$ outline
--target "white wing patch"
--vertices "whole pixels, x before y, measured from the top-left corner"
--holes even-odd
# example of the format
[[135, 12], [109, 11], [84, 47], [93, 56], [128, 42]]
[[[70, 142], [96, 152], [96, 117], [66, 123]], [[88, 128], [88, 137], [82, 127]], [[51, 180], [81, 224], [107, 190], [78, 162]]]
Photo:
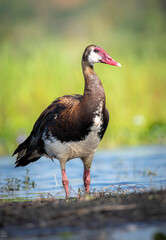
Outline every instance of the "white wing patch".
[[92, 126], [92, 130], [96, 130], [95, 129], [99, 132], [102, 124], [103, 122], [102, 110], [103, 106], [103, 102], [100, 102], [100, 104], [98, 108], [95, 113], [94, 121], [94, 125]]

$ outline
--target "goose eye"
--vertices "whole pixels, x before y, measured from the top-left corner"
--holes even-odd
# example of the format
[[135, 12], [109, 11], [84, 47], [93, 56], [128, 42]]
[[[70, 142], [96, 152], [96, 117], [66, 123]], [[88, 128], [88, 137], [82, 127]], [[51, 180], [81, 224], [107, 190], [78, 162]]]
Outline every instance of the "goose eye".
[[96, 53], [100, 52], [96, 49], [94, 49], [94, 52]]

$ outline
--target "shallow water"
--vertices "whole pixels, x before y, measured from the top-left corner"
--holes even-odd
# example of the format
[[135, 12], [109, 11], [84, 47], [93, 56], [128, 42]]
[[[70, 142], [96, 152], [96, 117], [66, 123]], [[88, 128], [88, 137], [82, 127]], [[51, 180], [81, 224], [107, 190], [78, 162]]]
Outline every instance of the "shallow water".
[[[5, 232], [1, 235], [3, 239], [8, 236], [12, 240], [22, 240], [23, 238], [26, 240], [46, 239], [49, 240], [62, 240], [66, 239], [71, 240], [89, 240], [87, 239], [104, 240], [112, 239], [117, 240], [138, 240], [142, 239], [147, 240], [154, 240], [155, 233], [162, 233], [165, 237], [166, 231], [166, 224], [162, 222], [162, 223], [157, 222], [152, 224], [148, 223], [139, 223], [135, 222], [133, 223], [129, 223], [119, 226], [112, 226], [96, 230], [96, 229], [73, 228], [48, 228], [40, 229], [42, 228], [34, 229], [25, 229], [21, 230], [17, 228], [11, 227], [11, 229], [8, 229], [7, 233]], [[162, 239], [164, 238], [159, 238]]]
[[[91, 189], [101, 190], [111, 184], [110, 189], [115, 192], [120, 185], [125, 192], [137, 190], [137, 191], [148, 190], [152, 188], [159, 189], [163, 188], [166, 189], [166, 145], [157, 145], [153, 146], [125, 147], [110, 151], [98, 151], [95, 155], [91, 169]], [[34, 199], [42, 197], [46, 197], [48, 193], [57, 198], [60, 198], [65, 196], [61, 181], [61, 174], [59, 162], [55, 159], [55, 163], [44, 157], [36, 162], [32, 163], [25, 167], [15, 168], [14, 167], [15, 158], [7, 156], [0, 158], [0, 189], [5, 183], [4, 179], [13, 177], [16, 178], [23, 179], [26, 174], [26, 169], [28, 169], [31, 181], [35, 181], [37, 186], [33, 189], [21, 191], [0, 192], [0, 198], [15, 198]], [[83, 186], [83, 182], [82, 178], [83, 174], [83, 165], [80, 159], [75, 159], [70, 161], [66, 165], [66, 170], [70, 186], [70, 196], [76, 196], [77, 190]]]

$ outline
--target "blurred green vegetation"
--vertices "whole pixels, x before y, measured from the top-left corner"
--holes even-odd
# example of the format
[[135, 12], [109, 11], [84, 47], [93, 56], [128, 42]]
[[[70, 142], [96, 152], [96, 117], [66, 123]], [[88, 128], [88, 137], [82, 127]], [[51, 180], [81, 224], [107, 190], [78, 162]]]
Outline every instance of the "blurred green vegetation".
[[110, 113], [110, 123], [105, 136], [100, 145], [101, 148], [110, 148], [120, 145], [156, 143], [166, 143], [166, 33], [165, 29], [166, 15], [166, 2], [162, 0], [124, 0], [109, 1], [91, 0], [82, 1], [52, 0], [44, 1], [0, 0], [0, 127], [0, 154], [12, 153], [17, 144], [18, 137], [29, 134], [35, 121], [41, 112], [56, 98], [66, 94], [83, 93], [84, 84], [81, 66], [81, 58], [85, 47], [92, 43], [101, 46], [116, 60], [122, 64], [122, 69], [102, 64], [95, 64], [95, 70], [102, 81], [106, 94], [107, 107]]

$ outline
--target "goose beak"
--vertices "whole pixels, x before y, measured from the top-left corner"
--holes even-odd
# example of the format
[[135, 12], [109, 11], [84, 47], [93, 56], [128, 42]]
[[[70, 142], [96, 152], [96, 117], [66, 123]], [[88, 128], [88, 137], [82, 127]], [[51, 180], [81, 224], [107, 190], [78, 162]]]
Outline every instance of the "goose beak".
[[117, 62], [106, 52], [101, 48], [97, 47], [95, 48], [99, 50], [103, 53], [100, 54], [101, 58], [100, 62], [111, 65], [121, 67], [121, 64]]
[[120, 67], [121, 67], [121, 64], [117, 62], [113, 59], [107, 54], [105, 56], [101, 61], [103, 63], [115, 66]]

